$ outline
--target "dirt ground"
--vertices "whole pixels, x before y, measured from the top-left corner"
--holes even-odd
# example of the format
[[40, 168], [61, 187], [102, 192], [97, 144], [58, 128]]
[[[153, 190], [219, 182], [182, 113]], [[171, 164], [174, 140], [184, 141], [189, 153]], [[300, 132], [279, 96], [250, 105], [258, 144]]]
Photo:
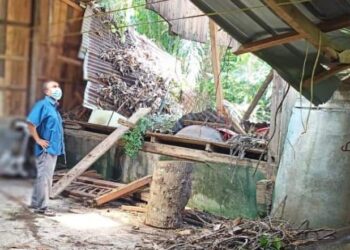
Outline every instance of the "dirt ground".
[[54, 249], [142, 249], [140, 245], [145, 246], [144, 236], [146, 235], [150, 245], [152, 238], [166, 237], [165, 233], [169, 233], [169, 231], [157, 230], [146, 226], [142, 223], [143, 219], [143, 214], [133, 214], [122, 211], [116, 208], [94, 209], [85, 207], [71, 199], [67, 198], [60, 198], [50, 201], [50, 208], [54, 209], [57, 213], [56, 217], [48, 217], [32, 213], [27, 207], [29, 203], [32, 189], [32, 181], [28, 180], [18, 180], [0, 179], [0, 249], [35, 249], [39, 250]]

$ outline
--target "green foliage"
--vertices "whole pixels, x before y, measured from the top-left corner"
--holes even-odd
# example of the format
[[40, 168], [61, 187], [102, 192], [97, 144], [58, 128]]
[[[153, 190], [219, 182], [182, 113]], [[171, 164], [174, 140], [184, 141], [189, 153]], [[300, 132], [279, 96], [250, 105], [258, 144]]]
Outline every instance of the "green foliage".
[[273, 237], [271, 236], [265, 235], [261, 235], [263, 236], [260, 236], [259, 241], [260, 247], [265, 250], [281, 250], [283, 246], [282, 240], [278, 237], [271, 238]]
[[[252, 101], [260, 86], [270, 71], [270, 67], [265, 63], [253, 55], [247, 54], [239, 56], [234, 55], [229, 49], [225, 54], [221, 64], [221, 73], [220, 75], [225, 99], [233, 103], [242, 104], [248, 104]], [[269, 119], [270, 115], [269, 108], [270, 100], [268, 91], [267, 90], [259, 102], [257, 110], [257, 118], [261, 121], [265, 121]], [[199, 86], [199, 90], [202, 92], [207, 92], [212, 98], [213, 101], [215, 97], [215, 87], [213, 83], [214, 79], [211, 73], [209, 78], [201, 80]]]
[[141, 118], [134, 128], [125, 134], [122, 138], [125, 144], [124, 147], [125, 154], [132, 158], [135, 158], [137, 154], [142, 147], [144, 142], [144, 137], [147, 130], [152, 127], [152, 123], [150, 119], [148, 118]]

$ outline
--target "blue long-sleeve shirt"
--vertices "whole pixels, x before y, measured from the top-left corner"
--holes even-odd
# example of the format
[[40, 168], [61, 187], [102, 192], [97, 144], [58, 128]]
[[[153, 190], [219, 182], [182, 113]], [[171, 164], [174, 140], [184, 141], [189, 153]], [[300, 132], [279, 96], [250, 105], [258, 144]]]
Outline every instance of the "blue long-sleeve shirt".
[[[50, 154], [59, 156], [60, 155], [65, 154], [64, 137], [62, 122], [62, 118], [57, 109], [57, 102], [52, 98], [47, 96], [36, 103], [27, 118], [27, 121], [35, 126], [40, 137], [40, 138], [45, 140], [49, 142], [49, 146], [47, 147], [46, 152]], [[41, 146], [36, 143], [35, 148], [35, 155], [38, 156], [45, 151]]]

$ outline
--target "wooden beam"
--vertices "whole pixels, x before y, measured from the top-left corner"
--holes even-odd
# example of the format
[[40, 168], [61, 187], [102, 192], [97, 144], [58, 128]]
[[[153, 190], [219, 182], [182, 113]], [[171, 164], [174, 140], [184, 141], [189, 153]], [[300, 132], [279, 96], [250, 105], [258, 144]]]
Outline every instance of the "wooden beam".
[[344, 28], [349, 27], [350, 25], [350, 19], [348, 15], [343, 16], [338, 18], [335, 18], [331, 20], [319, 23], [317, 26], [322, 32], [329, 32]]
[[22, 61], [27, 62], [29, 61], [29, 57], [23, 56], [7, 55], [0, 55], [0, 60], [4, 60], [17, 61]]
[[25, 91], [27, 90], [27, 87], [25, 86], [20, 86], [10, 85], [6, 85], [4, 86], [0, 86], [0, 91]]
[[63, 2], [67, 4], [67, 5], [80, 12], [83, 12], [83, 10], [79, 5], [74, 2], [70, 0], [60, 0]]
[[233, 126], [231, 126], [227, 124], [217, 123], [201, 121], [185, 120], [183, 121], [185, 122], [183, 122], [185, 126], [195, 125], [206, 126], [212, 127], [215, 128], [225, 128], [229, 129]]
[[303, 37], [302, 35], [296, 32], [292, 32], [288, 33], [271, 37], [257, 41], [246, 43], [240, 46], [237, 51], [234, 52], [234, 54], [239, 55], [249, 52], [253, 52], [267, 48], [292, 42], [302, 39]]
[[[121, 126], [111, 134], [91, 151], [80, 161], [61, 178], [53, 187], [51, 197], [55, 197], [63, 191], [70, 183], [84, 172], [114, 145], [125, 133], [129, 131], [129, 127]], [[150, 113], [151, 109], [149, 108], [142, 108], [137, 111], [129, 118], [129, 122], [136, 123], [140, 119], [149, 113]]]
[[60, 55], [59, 55], [57, 59], [62, 62], [68, 64], [80, 67], [83, 65], [83, 62], [80, 60], [75, 59]]
[[[313, 84], [317, 84], [317, 83], [330, 77], [342, 71], [346, 70], [350, 68], [350, 64], [341, 64], [339, 65], [334, 67], [326, 71], [324, 71], [317, 75], [315, 75], [313, 80]], [[303, 82], [303, 88], [310, 88], [311, 86], [311, 78], [308, 79]]]
[[[41, 61], [40, 56], [40, 47], [39, 49], [40, 35], [41, 31], [35, 28], [31, 30], [30, 40], [31, 38], [30, 49], [30, 54], [29, 73], [30, 71], [29, 78], [29, 88], [27, 94], [27, 108], [33, 106], [36, 101], [36, 97], [38, 96], [38, 92], [42, 89], [39, 87], [39, 83], [37, 78], [40, 70], [40, 66]], [[46, 20], [43, 20], [41, 15], [45, 14], [41, 12], [41, 5], [46, 3], [42, 1], [33, 1], [33, 8], [32, 19], [33, 27], [37, 27], [39, 25], [46, 23]]]
[[247, 110], [243, 116], [242, 120], [244, 121], [249, 120], [249, 118], [251, 114], [254, 110], [262, 96], [272, 80], [273, 80], [273, 70], [271, 70], [262, 84], [254, 98]]
[[122, 187], [114, 189], [107, 193], [101, 196], [94, 199], [95, 204], [98, 206], [119, 198], [133, 193], [140, 189], [145, 187], [151, 183], [152, 179], [152, 175], [150, 175], [134, 181]]
[[[219, 163], [236, 166], [254, 168], [258, 165], [258, 160], [239, 159], [238, 157], [233, 156], [225, 154], [218, 153], [212, 152], [207, 152], [202, 150], [192, 149], [177, 146], [167, 145], [162, 144], [158, 143], [145, 142], [142, 151], [147, 152], [168, 156], [175, 157], [181, 159], [189, 160], [207, 163]], [[268, 165], [266, 162], [261, 161], [258, 166], [259, 171], [265, 173]]]
[[[304, 38], [304, 36], [294, 31], [283, 34], [271, 37], [256, 41], [246, 43], [240, 46], [237, 51], [233, 52], [237, 55], [240, 55], [245, 53], [258, 51], [263, 49], [268, 48], [275, 46], [293, 42]], [[329, 32], [344, 28], [350, 26], [350, 18], [347, 16], [342, 16], [342, 17], [320, 23], [316, 25], [322, 32]]]
[[16, 26], [19, 27], [27, 28], [31, 28], [31, 24], [30, 23], [26, 23], [13, 21], [4, 20], [0, 20], [0, 25]]
[[223, 106], [223, 92], [221, 83], [220, 78], [220, 61], [218, 48], [217, 43], [217, 33], [218, 27], [214, 21], [210, 19], [209, 20], [209, 29], [210, 33], [211, 49], [211, 57], [214, 76], [215, 87], [216, 91], [216, 108], [219, 114], [223, 114], [224, 111]]
[[343, 49], [335, 43], [330, 40], [319, 28], [300, 12], [298, 8], [294, 6], [290, 0], [264, 0], [265, 4], [278, 16], [290, 26], [298, 33], [300, 34], [308, 41], [317, 48], [319, 47], [319, 42], [321, 39], [321, 50], [325, 56], [333, 59], [337, 59], [337, 51], [341, 51]]

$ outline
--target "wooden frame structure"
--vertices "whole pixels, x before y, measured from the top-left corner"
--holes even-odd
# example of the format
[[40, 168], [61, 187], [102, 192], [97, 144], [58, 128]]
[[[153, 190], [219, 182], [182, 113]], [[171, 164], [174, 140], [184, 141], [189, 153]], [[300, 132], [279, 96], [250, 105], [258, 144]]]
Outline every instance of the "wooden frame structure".
[[35, 101], [42, 97], [41, 84], [47, 80], [59, 81], [64, 92], [64, 96], [61, 104], [64, 111], [77, 104], [76, 93], [83, 92], [82, 65], [77, 58], [81, 42], [80, 36], [72, 37], [64, 37], [63, 33], [80, 32], [82, 21], [78, 20], [83, 14], [83, 9], [73, 0], [38, 1], [34, 0], [0, 0], [0, 116], [24, 116]]
[[[338, 52], [342, 50], [337, 44], [329, 39], [326, 33], [332, 31], [350, 26], [350, 19], [346, 16], [341, 17], [336, 19], [318, 24], [313, 23], [292, 4], [286, 4], [290, 2], [290, 0], [264, 0], [265, 4], [282, 20], [295, 30], [294, 31], [287, 33], [243, 44], [238, 50], [234, 52], [237, 55], [249, 52], [254, 52], [271, 47], [293, 42], [301, 39], [305, 39], [317, 48], [320, 46], [321, 51], [324, 55], [332, 60], [338, 60]], [[345, 65], [339, 65], [314, 77], [314, 84], [316, 84], [320, 81], [349, 68]], [[310, 88], [311, 79], [305, 80], [304, 88]]]

